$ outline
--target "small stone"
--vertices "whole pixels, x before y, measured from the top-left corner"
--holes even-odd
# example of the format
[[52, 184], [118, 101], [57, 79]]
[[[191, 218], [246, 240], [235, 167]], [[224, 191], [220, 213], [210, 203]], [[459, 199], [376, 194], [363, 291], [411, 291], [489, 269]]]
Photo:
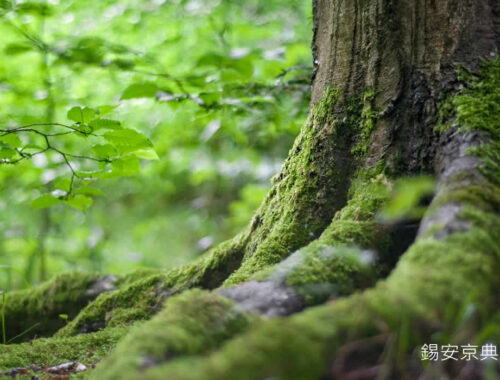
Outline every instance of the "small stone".
[[85, 365], [81, 363], [77, 363], [76, 367], [75, 368], [75, 372], [83, 372], [87, 370], [88, 369]]

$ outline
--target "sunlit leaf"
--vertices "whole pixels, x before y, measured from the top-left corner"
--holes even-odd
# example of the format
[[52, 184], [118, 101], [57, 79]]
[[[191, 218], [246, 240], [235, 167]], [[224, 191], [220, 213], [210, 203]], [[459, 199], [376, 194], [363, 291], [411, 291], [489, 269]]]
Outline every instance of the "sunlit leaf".
[[120, 122], [116, 120], [104, 119], [93, 119], [89, 124], [92, 128], [95, 131], [101, 129], [122, 129], [121, 124]]
[[119, 105], [104, 105], [102, 106], [98, 106], [97, 109], [100, 117], [101, 117], [110, 113], [114, 111], [118, 106]]
[[84, 211], [92, 205], [92, 198], [79, 194], [64, 201], [66, 204], [82, 211]]
[[95, 116], [95, 112], [94, 110], [87, 107], [83, 107], [75, 106], [70, 109], [67, 114], [67, 118], [76, 122], [85, 123], [87, 123], [91, 121]]
[[426, 206], [421, 204], [421, 202], [425, 197], [433, 194], [435, 187], [435, 181], [430, 177], [420, 176], [418, 177], [402, 178], [395, 183], [393, 193], [390, 199], [384, 207], [382, 211], [381, 216], [385, 219], [416, 218], [420, 218], [425, 210]]
[[0, 137], [0, 142], [7, 144], [15, 148], [18, 148], [22, 146], [23, 144], [21, 140], [16, 133], [10, 133], [6, 135]]
[[0, 147], [0, 159], [10, 159], [16, 155], [18, 153], [14, 149], [6, 147]]
[[150, 148], [153, 146], [147, 137], [140, 133], [134, 130], [130, 129], [121, 129], [106, 133], [103, 136], [106, 140], [115, 146], [120, 152], [124, 153], [131, 152], [135, 150], [146, 148]]
[[69, 192], [71, 185], [71, 180], [67, 178], [62, 178], [55, 183], [54, 187], [57, 189], [64, 190], [62, 191]]
[[130, 176], [139, 173], [140, 169], [140, 162], [138, 157], [132, 156], [126, 156], [119, 159], [113, 161], [111, 165], [113, 170], [100, 173], [97, 176], [100, 178], [114, 178], [126, 176]]
[[46, 208], [56, 205], [62, 202], [60, 199], [56, 198], [49, 194], [45, 194], [37, 198], [31, 203], [31, 207], [35, 209], [39, 209]]
[[133, 84], [126, 88], [121, 97], [122, 100], [130, 99], [135, 98], [154, 97], [159, 90], [156, 84], [148, 82], [144, 83], [139, 83]]
[[128, 156], [130, 157], [125, 157], [119, 160], [117, 160], [112, 163], [113, 171], [114, 175], [124, 175], [122, 176], [137, 174], [140, 170], [140, 163], [138, 158], [133, 156]]
[[153, 149], [141, 149], [136, 151], [135, 150], [134, 154], [136, 157], [149, 160], [159, 160], [159, 158], [155, 150]]
[[104, 194], [102, 191], [96, 188], [88, 186], [82, 186], [74, 191], [74, 194], [79, 194], [96, 196], [100, 196]]
[[110, 158], [115, 156], [118, 154], [118, 150], [112, 145], [108, 144], [97, 144], [99, 145], [94, 145], [91, 149], [98, 157], [103, 158]]

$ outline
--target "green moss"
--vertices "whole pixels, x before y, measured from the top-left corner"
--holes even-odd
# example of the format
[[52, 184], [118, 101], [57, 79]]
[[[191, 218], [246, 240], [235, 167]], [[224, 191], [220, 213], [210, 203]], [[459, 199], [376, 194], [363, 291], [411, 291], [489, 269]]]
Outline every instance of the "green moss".
[[447, 101], [441, 107], [443, 118], [439, 130], [444, 131], [457, 126], [460, 130], [473, 131], [480, 131], [486, 135], [490, 142], [470, 150], [469, 154], [478, 156], [482, 159], [483, 164], [480, 170], [492, 183], [500, 184], [500, 168], [498, 164], [500, 160], [500, 120], [498, 116], [500, 112], [500, 59], [496, 59], [483, 63], [481, 70], [477, 75], [468, 72], [464, 69], [460, 70], [459, 78], [467, 83], [459, 94], [448, 97]]
[[369, 178], [362, 173], [353, 183], [351, 196], [346, 206], [335, 215], [331, 224], [325, 230], [320, 237], [308, 245], [300, 249], [278, 264], [269, 267], [253, 276], [255, 280], [285, 283], [297, 289], [305, 298], [308, 305], [320, 303], [331, 297], [336, 297], [350, 294], [356, 290], [365, 288], [373, 284], [376, 278], [374, 269], [374, 265], [376, 261], [374, 253], [362, 252], [357, 247], [367, 248], [381, 252], [385, 251], [390, 243], [381, 225], [374, 220], [376, 214], [387, 198], [389, 191], [389, 182], [386, 177], [380, 174], [375, 178]]
[[320, 378], [327, 373], [338, 350], [347, 342], [377, 336], [387, 336], [386, 345], [396, 341], [401, 350], [408, 352], [424, 342], [441, 324], [448, 310], [461, 308], [468, 298], [463, 295], [480, 294], [483, 311], [487, 314], [495, 309], [496, 292], [492, 288], [492, 284], [498, 284], [497, 274], [500, 269], [500, 247], [497, 243], [496, 231], [500, 230], [500, 222], [496, 216], [477, 210], [465, 210], [464, 215], [474, 225], [468, 232], [451, 235], [442, 240], [422, 239], [410, 248], [389, 278], [381, 282], [372, 290], [314, 308], [288, 318], [262, 323], [224, 345], [221, 349], [208, 356], [180, 358], [153, 370], [150, 378], [170, 378], [178, 380], [197, 379], [245, 379], [266, 378], [299, 379], [303, 380]]
[[500, 211], [500, 187], [486, 183], [483, 185], [472, 185], [458, 188], [445, 192], [442, 196], [438, 196], [433, 202], [432, 208], [438, 209], [442, 205], [447, 203], [472, 204], [476, 207], [488, 211]]
[[109, 328], [99, 332], [95, 333], [66, 338], [41, 338], [28, 343], [9, 345], [0, 345], [0, 371], [5, 371], [17, 367], [25, 367], [33, 364], [41, 367], [57, 365], [69, 361], [79, 361], [87, 366], [91, 366], [99, 361], [113, 349], [117, 342], [128, 332], [128, 328], [122, 327], [120, 328]]
[[102, 294], [85, 308], [71, 321], [57, 332], [57, 336], [72, 336], [82, 332], [95, 331], [106, 326], [119, 326], [129, 324], [138, 320], [145, 320], [158, 310], [165, 298], [190, 288], [198, 286], [211, 289], [217, 287], [241, 262], [241, 247], [244, 242], [245, 236], [240, 234], [233, 239], [223, 243], [193, 263], [164, 272], [152, 271], [141, 271], [130, 274], [116, 281], [122, 286], [114, 291]]
[[369, 262], [364, 262], [361, 251], [356, 248], [327, 246], [320, 247], [316, 246], [313, 252], [310, 247], [306, 253], [299, 251], [291, 256], [277, 267], [268, 278], [273, 281], [282, 281], [298, 290], [304, 297], [308, 305], [318, 304], [329, 298], [350, 295], [356, 290], [367, 288], [375, 283], [375, 273]]
[[[70, 336], [85, 332], [95, 331], [104, 327], [108, 324], [116, 326], [134, 322], [138, 316], [145, 320], [150, 315], [153, 307], [157, 301], [157, 288], [161, 283], [162, 275], [154, 275], [145, 279], [137, 281], [121, 289], [101, 294], [98, 298], [86, 307], [72, 320], [65, 326], [57, 332], [56, 336]], [[121, 312], [113, 313], [114, 309], [121, 309]], [[128, 313], [124, 313], [124, 309], [131, 309]], [[126, 317], [134, 317], [134, 319], [129, 319]]]
[[[490, 122], [487, 132], [491, 142], [478, 148], [476, 152], [483, 161], [486, 174], [481, 185], [463, 189], [464, 181], [455, 179], [441, 189], [440, 197], [459, 203], [462, 207], [460, 218], [468, 223], [469, 229], [465, 232], [446, 235], [440, 240], [430, 237], [421, 237], [403, 256], [387, 280], [379, 281], [373, 289], [310, 309], [290, 317], [258, 323], [245, 333], [227, 342], [219, 349], [209, 354], [181, 357], [147, 370], [147, 378], [156, 379], [166, 378], [180, 380], [197, 379], [252, 379], [269, 378], [298, 380], [317, 379], [329, 374], [334, 360], [343, 358], [343, 346], [357, 340], [364, 350], [375, 337], [382, 340], [382, 348], [396, 353], [396, 357], [407, 355], [422, 343], [433, 341], [437, 332], [446, 330], [448, 336], [454, 336], [454, 344], [481, 343], [495, 337], [498, 321], [493, 321], [493, 329], [478, 329], [492, 320], [488, 317], [497, 310], [498, 273], [500, 269], [500, 247], [497, 236], [500, 226], [497, 210], [498, 178], [494, 176], [500, 165], [498, 145], [500, 137]], [[336, 215], [332, 224], [323, 234], [330, 233], [343, 222], [353, 227], [352, 234], [362, 236], [355, 226], [358, 218], [370, 217], [377, 211], [369, 205], [379, 203], [366, 195], [357, 198], [368, 205], [368, 213], [355, 204], [356, 190], [351, 197], [352, 203]], [[471, 299], [477, 299], [480, 312], [475, 314], [476, 326], [468, 333], [472, 340], [460, 341], [459, 325], [449, 324], [449, 316], [455, 311], [466, 310]], [[475, 100], [468, 99], [465, 103], [479, 106], [483, 95], [486, 103], [492, 98], [490, 92], [498, 92], [498, 86], [492, 88], [491, 83], [483, 85], [479, 82], [470, 91], [489, 89], [485, 93], [477, 92]], [[469, 128], [486, 130], [483, 122], [474, 122], [475, 115], [471, 115]], [[310, 268], [322, 278], [323, 273], [312, 254]], [[462, 113], [462, 125], [468, 125], [466, 114]], [[498, 112], [488, 113], [485, 117], [498, 117]], [[304, 247], [303, 262], [308, 258]], [[286, 278], [291, 271], [285, 270]], [[486, 75], [488, 82], [493, 80]], [[279, 273], [270, 271], [269, 275]]]
[[357, 157], [364, 157], [368, 153], [371, 134], [376, 130], [376, 119], [378, 114], [378, 110], [374, 109], [373, 104], [375, 97], [375, 92], [371, 89], [369, 89], [364, 92], [362, 100], [363, 107], [358, 126], [357, 143], [353, 147], [351, 151]]
[[164, 273], [166, 271], [163, 269], [141, 268], [117, 277], [117, 279], [115, 282], [116, 287], [123, 288], [139, 280], [156, 275]]
[[146, 368], [159, 365], [181, 355], [201, 354], [217, 347], [224, 341], [247, 328], [251, 322], [253, 317], [247, 316], [234, 306], [233, 302], [210, 292], [198, 290], [190, 290], [167, 300], [161, 312], [146, 323], [133, 330], [125, 339], [119, 343], [115, 351], [107, 358], [103, 362], [91, 377], [95, 379], [125, 379], [148, 378]]
[[5, 315], [7, 340], [11, 339], [29, 329], [27, 333], [18, 339], [25, 340], [35, 336], [48, 336], [64, 325], [65, 321], [59, 317], [59, 314], [67, 314], [71, 319], [94, 297], [86, 292], [100, 277], [94, 274], [78, 272], [72, 272], [59, 275], [35, 288], [11, 292], [6, 295]]
[[292, 148], [282, 171], [274, 180], [273, 188], [254, 218], [251, 225], [251, 232], [241, 267], [225, 281], [224, 285], [229, 286], [248, 280], [251, 276], [269, 266], [279, 262], [288, 255], [316, 238], [329, 224], [335, 212], [345, 205], [351, 177], [357, 164], [346, 164], [346, 159], [350, 156], [353, 143], [369, 139], [367, 129], [360, 125], [364, 121], [372, 127], [373, 116], [371, 109], [372, 92], [367, 91], [364, 98], [357, 96], [344, 97], [338, 89], [330, 87], [325, 90], [322, 99], [313, 106], [308, 120]]
[[373, 218], [383, 204], [389, 198], [391, 183], [388, 178], [383, 174], [378, 174], [372, 177], [361, 171], [352, 182], [350, 189], [350, 199], [344, 208], [335, 215], [335, 220], [352, 220], [356, 221], [367, 220]]
[[459, 70], [459, 79], [465, 81], [465, 85], [459, 94], [449, 96], [442, 107], [443, 121], [440, 126], [441, 132], [456, 126], [459, 130], [472, 131], [480, 131], [488, 139], [488, 143], [479, 145], [469, 149], [468, 154], [479, 157], [482, 163], [478, 169], [486, 180], [479, 185], [475, 179], [476, 173], [469, 171], [461, 171], [451, 176], [444, 185], [444, 190], [433, 202], [433, 208], [437, 208], [444, 203], [451, 203], [470, 204], [487, 211], [500, 211], [500, 120], [498, 116], [500, 112], [500, 58], [488, 62], [484, 62], [477, 76], [463, 69]]
[[313, 106], [311, 114], [316, 121], [321, 124], [328, 124], [334, 122], [334, 108], [338, 101], [341, 95], [340, 89], [332, 87], [327, 87], [321, 99]]

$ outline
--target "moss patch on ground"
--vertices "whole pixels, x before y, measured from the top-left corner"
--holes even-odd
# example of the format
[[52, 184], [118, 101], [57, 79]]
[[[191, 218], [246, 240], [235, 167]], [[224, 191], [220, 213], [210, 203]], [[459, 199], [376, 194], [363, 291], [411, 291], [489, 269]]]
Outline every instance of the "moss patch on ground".
[[91, 367], [98, 362], [113, 349], [117, 342], [127, 333], [129, 328], [125, 327], [118, 328], [108, 328], [99, 332], [95, 333], [63, 338], [43, 338], [20, 344], [10, 345], [0, 345], [0, 371], [6, 371], [13, 368], [20, 367], [26, 367], [34, 365], [42, 368], [48, 366], [53, 366], [70, 361], [78, 361], [89, 367]]

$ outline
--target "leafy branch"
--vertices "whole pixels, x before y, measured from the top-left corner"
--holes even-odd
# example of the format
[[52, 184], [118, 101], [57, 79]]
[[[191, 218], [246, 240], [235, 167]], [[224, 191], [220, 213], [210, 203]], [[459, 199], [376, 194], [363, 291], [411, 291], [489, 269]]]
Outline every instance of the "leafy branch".
[[[48, 207], [63, 202], [82, 210], [88, 207], [92, 201], [87, 195], [99, 195], [99, 190], [86, 186], [90, 181], [101, 178], [110, 178], [131, 175], [139, 172], [139, 158], [148, 159], [158, 159], [153, 146], [147, 137], [133, 129], [123, 128], [119, 121], [101, 117], [111, 112], [117, 106], [101, 106], [96, 110], [86, 107], [73, 107], [68, 111], [67, 116], [75, 124], [56, 123], [33, 123], [6, 129], [0, 129], [0, 164], [17, 164], [38, 155], [50, 152], [60, 156], [71, 174], [70, 179], [60, 180], [55, 185], [56, 189], [63, 191], [63, 195], [57, 192], [45, 194], [35, 200], [31, 206], [37, 208]], [[90, 146], [94, 154], [83, 154], [62, 149], [54, 144], [54, 138], [63, 138], [64, 143], [67, 136], [73, 134], [87, 139], [92, 137], [92, 141], [97, 143]], [[78, 170], [74, 160], [92, 161], [100, 166], [94, 170], [82, 172]], [[26, 134], [40, 136], [44, 143], [42, 147], [34, 144], [24, 144], [19, 135]], [[75, 190], [75, 180], [80, 181], [85, 185]]]

